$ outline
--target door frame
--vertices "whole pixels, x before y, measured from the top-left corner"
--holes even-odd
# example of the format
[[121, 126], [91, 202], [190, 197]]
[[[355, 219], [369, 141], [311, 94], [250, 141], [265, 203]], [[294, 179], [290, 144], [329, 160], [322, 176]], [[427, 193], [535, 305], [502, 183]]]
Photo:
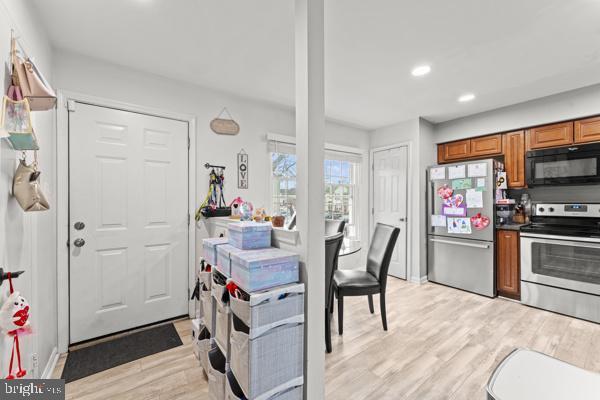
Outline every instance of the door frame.
[[[64, 353], [68, 351], [69, 341], [69, 325], [70, 321], [69, 308], [69, 249], [67, 245], [69, 238], [69, 118], [68, 103], [73, 102], [119, 110], [186, 122], [188, 126], [189, 147], [188, 152], [188, 210], [190, 221], [188, 228], [188, 291], [192, 290], [191, 286], [194, 282], [196, 252], [195, 240], [196, 232], [194, 220], [196, 201], [196, 119], [194, 115], [172, 112], [163, 110], [80, 93], [63, 90], [57, 90], [56, 150], [57, 160], [56, 164], [57, 188], [56, 204], [57, 214], [57, 304], [58, 336], [58, 353]], [[194, 302], [190, 301], [188, 295], [188, 315], [193, 318], [194, 312]]]
[[412, 177], [412, 141], [405, 141], [389, 145], [379, 147], [371, 148], [369, 152], [369, 163], [370, 169], [369, 178], [369, 208], [368, 212], [369, 218], [369, 239], [368, 244], [370, 247], [371, 239], [375, 227], [374, 214], [374, 155], [376, 152], [388, 150], [401, 147], [407, 147], [407, 178], [406, 182], [407, 186], [406, 199], [407, 224], [406, 241], [406, 281], [410, 281], [412, 274], [412, 264], [409, 264], [412, 259], [412, 235], [414, 224], [419, 220], [418, 216], [412, 216], [412, 196], [409, 195], [409, 190]]

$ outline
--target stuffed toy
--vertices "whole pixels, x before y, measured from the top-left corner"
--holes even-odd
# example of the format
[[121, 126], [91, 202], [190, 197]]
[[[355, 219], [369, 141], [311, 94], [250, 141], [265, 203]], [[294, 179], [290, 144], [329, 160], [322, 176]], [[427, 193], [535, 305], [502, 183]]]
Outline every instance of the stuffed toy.
[[244, 202], [244, 201], [241, 197], [237, 197], [230, 203], [231, 211], [231, 217], [229, 218], [236, 219], [240, 219], [241, 215], [241, 206]]
[[[10, 294], [0, 309], [0, 330], [10, 337], [13, 337], [13, 342], [9, 366], [9, 373], [6, 379], [10, 379], [21, 378], [26, 375], [26, 370], [22, 369], [19, 342], [19, 337], [26, 335], [31, 333], [29, 318], [30, 307], [26, 299], [20, 295], [19, 291], [14, 291], [11, 278], [9, 273], [8, 277], [10, 285]], [[13, 371], [13, 364], [16, 353], [18, 370]]]

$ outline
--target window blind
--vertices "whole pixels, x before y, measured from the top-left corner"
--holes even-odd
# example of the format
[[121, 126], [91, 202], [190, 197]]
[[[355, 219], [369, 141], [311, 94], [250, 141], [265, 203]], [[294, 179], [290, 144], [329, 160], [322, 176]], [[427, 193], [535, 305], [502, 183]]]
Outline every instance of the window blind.
[[[337, 150], [329, 149], [326, 148], [325, 150], [324, 159], [329, 160], [346, 161], [358, 164], [362, 163], [362, 154]], [[296, 154], [295, 144], [291, 143], [272, 140], [269, 140], [268, 145], [268, 149], [270, 153]]]

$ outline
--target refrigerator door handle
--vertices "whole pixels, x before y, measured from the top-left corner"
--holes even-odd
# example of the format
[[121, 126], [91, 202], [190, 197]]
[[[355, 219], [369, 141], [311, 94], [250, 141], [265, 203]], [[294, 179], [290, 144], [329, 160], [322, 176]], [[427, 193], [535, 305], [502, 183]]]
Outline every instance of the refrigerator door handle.
[[429, 239], [432, 243], [433, 242], [448, 244], [461, 246], [478, 248], [485, 249], [486, 249], [490, 248], [490, 244], [465, 243], [439, 239], [435, 239], [431, 238]]

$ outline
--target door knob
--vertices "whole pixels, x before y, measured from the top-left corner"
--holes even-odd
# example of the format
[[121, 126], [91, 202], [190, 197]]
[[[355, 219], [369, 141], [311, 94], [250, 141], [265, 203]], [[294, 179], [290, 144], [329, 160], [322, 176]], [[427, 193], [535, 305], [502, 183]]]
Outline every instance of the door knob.
[[74, 245], [77, 247], [81, 247], [85, 245], [85, 240], [81, 238], [77, 238], [76, 240], [75, 238]]
[[74, 224], [74, 228], [77, 230], [83, 230], [85, 228], [85, 224], [84, 223], [79, 221]]

